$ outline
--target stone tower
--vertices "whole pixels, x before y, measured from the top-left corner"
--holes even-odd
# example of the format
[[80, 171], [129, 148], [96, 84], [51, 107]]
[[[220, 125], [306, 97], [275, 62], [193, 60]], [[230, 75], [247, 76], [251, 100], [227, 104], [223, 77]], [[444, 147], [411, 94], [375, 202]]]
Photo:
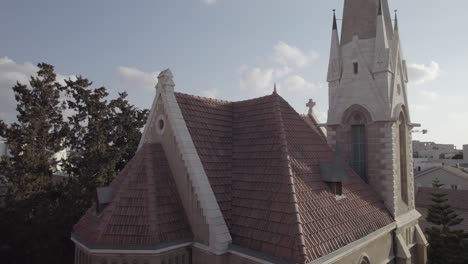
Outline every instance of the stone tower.
[[334, 14], [329, 67], [327, 79], [329, 86], [329, 108], [327, 126], [329, 143], [334, 147], [337, 143], [344, 150], [345, 156], [354, 169], [379, 195], [399, 225], [395, 232], [399, 250], [397, 254], [399, 263], [414, 263], [416, 258], [425, 258], [425, 240], [418, 223], [419, 213], [415, 210], [411, 136], [412, 126], [408, 107], [407, 92], [408, 75], [399, 37], [397, 16], [393, 27], [387, 0], [345, 0], [343, 16], [341, 38], [339, 37], [336, 19]]

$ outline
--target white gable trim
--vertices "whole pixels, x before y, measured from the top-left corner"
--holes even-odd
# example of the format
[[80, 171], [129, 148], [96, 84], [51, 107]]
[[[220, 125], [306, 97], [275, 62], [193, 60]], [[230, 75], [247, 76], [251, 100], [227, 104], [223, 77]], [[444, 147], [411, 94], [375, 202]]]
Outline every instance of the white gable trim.
[[[188, 188], [191, 196], [190, 201], [184, 204], [185, 210], [192, 211], [198, 211], [197, 214], [207, 226], [206, 239], [203, 243], [208, 244], [209, 251], [218, 255], [226, 253], [232, 240], [230, 233], [203, 166], [194, 144], [191, 136], [174, 93], [175, 84], [170, 70], [164, 70], [158, 78], [157, 93], [153, 106], [151, 119], [149, 119], [147, 124], [149, 133], [156, 133], [152, 127], [153, 126], [157, 127], [157, 115], [159, 110], [164, 113], [166, 118], [165, 123], [165, 132], [170, 131], [172, 139], [175, 145], [171, 146], [163, 139], [165, 135], [159, 135], [159, 139], [166, 152], [168, 147], [177, 154], [178, 164], [169, 162], [173, 171], [173, 166], [183, 167], [184, 174], [174, 175], [179, 192]], [[194, 231], [198, 228], [197, 223], [191, 221], [192, 229]], [[149, 141], [154, 135], [147, 134], [143, 141]]]
[[185, 247], [193, 245], [192, 244], [192, 242], [188, 242], [175, 245], [166, 247], [164, 248], [152, 250], [140, 250], [118, 249], [94, 249], [88, 248], [88, 247], [77, 240], [75, 238], [71, 237], [71, 239], [75, 244], [76, 245], [88, 252], [92, 254], [118, 254], [141, 255], [152, 255], [159, 254]]

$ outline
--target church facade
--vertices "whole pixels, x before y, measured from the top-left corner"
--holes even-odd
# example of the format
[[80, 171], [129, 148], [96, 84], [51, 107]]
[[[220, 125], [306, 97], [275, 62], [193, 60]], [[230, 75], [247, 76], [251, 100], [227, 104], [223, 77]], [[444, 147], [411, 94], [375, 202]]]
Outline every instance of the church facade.
[[427, 242], [418, 223], [420, 215], [415, 209], [411, 140], [412, 125], [407, 100], [407, 72], [398, 32], [398, 21], [392, 22], [387, 0], [345, 0], [341, 38], [334, 15], [328, 76], [329, 90], [329, 111], [325, 134], [311, 112], [306, 116], [299, 115], [275, 90], [273, 94], [247, 101], [233, 102], [210, 99], [176, 92], [174, 78], [169, 69], [158, 76], [157, 92], [137, 153], [111, 185], [98, 190], [97, 201], [73, 228], [72, 239], [75, 244], [75, 264], [184, 264], [329, 263], [357, 264], [382, 263], [426, 263]]

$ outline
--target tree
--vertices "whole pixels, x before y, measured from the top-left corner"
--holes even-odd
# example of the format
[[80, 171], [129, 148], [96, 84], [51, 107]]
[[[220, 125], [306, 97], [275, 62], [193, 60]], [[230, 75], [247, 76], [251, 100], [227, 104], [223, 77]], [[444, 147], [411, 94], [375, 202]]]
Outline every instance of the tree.
[[[5, 207], [0, 207], [0, 258], [2, 263], [73, 263], [74, 246], [70, 239], [71, 229], [94, 200], [96, 187], [109, 184], [117, 174], [134, 155], [141, 135], [141, 129], [146, 122], [148, 111], [137, 109], [126, 100], [126, 92], [109, 101], [106, 87], [91, 88], [92, 83], [79, 75], [75, 80], [66, 80], [66, 85], [61, 85], [57, 82], [53, 66], [40, 63], [37, 77], [31, 77], [30, 87], [18, 83], [13, 89], [18, 103], [18, 122], [11, 124], [6, 124], [0, 120], [0, 135], [6, 139], [12, 156], [3, 158], [0, 164], [0, 174], [5, 174], [5, 183], [10, 187]], [[59, 164], [65, 169], [67, 176], [58, 182], [52, 180]], [[70, 154], [68, 159], [57, 161], [53, 155], [65, 148]]]
[[466, 246], [464, 239], [466, 236], [463, 231], [455, 228], [458, 225], [463, 221], [463, 218], [459, 217], [456, 212], [452, 209], [448, 203], [447, 194], [440, 192], [440, 188], [443, 186], [437, 178], [433, 183], [433, 187], [435, 190], [431, 195], [432, 204], [428, 207], [428, 213], [426, 219], [432, 226], [426, 229], [429, 244], [428, 253], [428, 257], [431, 264], [441, 264], [450, 263], [457, 264], [468, 263], [468, 257], [466, 253]]
[[13, 87], [17, 103], [17, 121], [9, 126], [0, 120], [0, 136], [6, 139], [11, 155], [2, 159], [0, 166], [0, 174], [4, 175], [11, 190], [17, 199], [27, 198], [35, 192], [43, 191], [50, 183], [58, 161], [54, 159], [53, 155], [62, 149], [66, 130], [63, 120], [62, 113], [64, 106], [60, 99], [61, 86], [57, 81], [53, 66], [41, 63], [36, 77], [31, 77], [29, 86], [18, 83]]
[[92, 200], [96, 187], [108, 185], [116, 175], [135, 154], [141, 135], [141, 129], [146, 122], [148, 111], [137, 109], [126, 100], [127, 93], [120, 93], [118, 97], [109, 102], [105, 99], [109, 96], [104, 87], [93, 89], [89, 87], [93, 84], [80, 76], [75, 80], [66, 80], [67, 104], [74, 114], [68, 118], [68, 125], [70, 132], [67, 136], [67, 144], [72, 155], [65, 166], [69, 174], [75, 176], [82, 185], [88, 206]]

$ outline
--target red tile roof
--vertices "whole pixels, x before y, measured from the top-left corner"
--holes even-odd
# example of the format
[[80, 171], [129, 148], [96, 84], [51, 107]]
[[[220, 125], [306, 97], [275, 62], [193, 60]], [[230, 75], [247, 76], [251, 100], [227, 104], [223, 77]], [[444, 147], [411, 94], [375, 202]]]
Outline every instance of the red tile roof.
[[290, 261], [304, 263], [328, 254], [389, 224], [393, 221], [389, 214], [375, 193], [348, 167], [349, 181], [343, 185], [345, 199], [337, 200], [324, 181], [320, 178], [319, 161], [330, 161], [334, 155], [318, 127], [312, 128], [316, 122], [308, 123], [282, 98], [276, 94], [242, 102], [226, 102], [176, 93], [176, 97], [187, 125], [231, 232], [234, 244]]
[[95, 206], [89, 209], [74, 227], [73, 237], [91, 248], [109, 248], [114, 249], [118, 248], [131, 249], [154, 248], [161, 244], [191, 240], [192, 234], [171, 172], [161, 144], [148, 144], [143, 146], [111, 185], [113, 192], [112, 201], [100, 214], [96, 214]]
[[232, 130], [233, 112], [232, 103], [224, 101], [216, 100], [176, 93], [177, 99], [193, 141], [197, 149], [198, 154], [204, 166], [205, 171], [210, 178], [210, 183], [226, 222], [230, 224], [231, 214], [232, 168]]

